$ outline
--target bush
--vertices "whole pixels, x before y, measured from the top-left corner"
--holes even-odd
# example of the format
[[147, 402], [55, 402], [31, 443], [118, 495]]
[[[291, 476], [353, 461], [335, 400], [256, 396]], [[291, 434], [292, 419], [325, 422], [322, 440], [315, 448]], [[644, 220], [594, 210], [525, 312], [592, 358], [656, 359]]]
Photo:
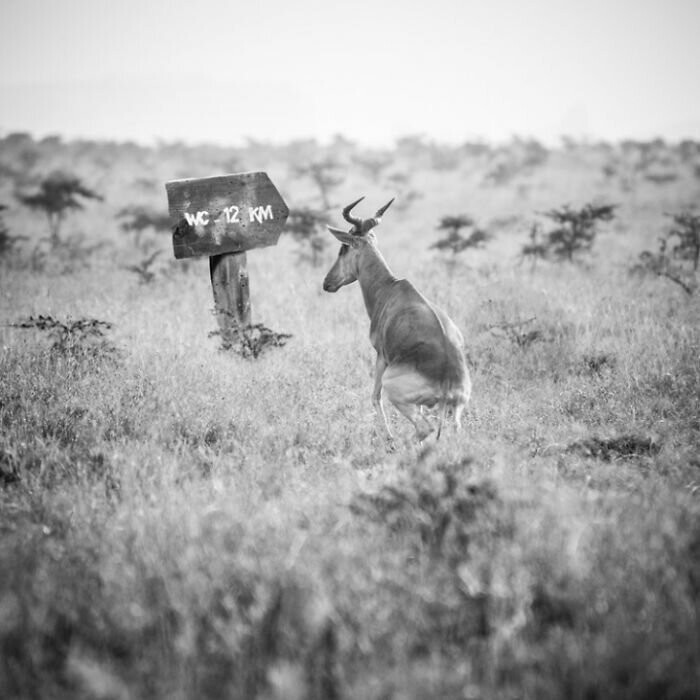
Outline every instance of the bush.
[[91, 357], [110, 358], [114, 359], [119, 355], [116, 347], [106, 336], [106, 331], [111, 330], [112, 324], [101, 320], [84, 318], [73, 321], [69, 320], [60, 321], [49, 315], [45, 316], [40, 315], [36, 317], [31, 316], [24, 320], [10, 324], [11, 327], [26, 329], [35, 329], [46, 333], [52, 342], [50, 350], [53, 354], [78, 358]]

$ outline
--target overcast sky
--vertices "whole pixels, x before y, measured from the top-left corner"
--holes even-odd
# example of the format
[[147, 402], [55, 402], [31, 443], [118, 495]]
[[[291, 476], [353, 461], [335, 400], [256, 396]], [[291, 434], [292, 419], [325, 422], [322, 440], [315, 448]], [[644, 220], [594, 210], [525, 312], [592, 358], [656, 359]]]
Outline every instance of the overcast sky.
[[115, 139], [209, 141], [237, 144], [247, 137], [277, 141], [310, 136], [324, 140], [339, 133], [368, 145], [390, 145], [398, 136], [419, 133], [441, 141], [502, 140], [516, 134], [556, 142], [561, 134], [599, 138], [700, 138], [700, 0], [354, 0], [346, 3], [329, 0], [198, 0], [194, 3], [169, 0], [0, 0], [0, 134], [17, 131]]

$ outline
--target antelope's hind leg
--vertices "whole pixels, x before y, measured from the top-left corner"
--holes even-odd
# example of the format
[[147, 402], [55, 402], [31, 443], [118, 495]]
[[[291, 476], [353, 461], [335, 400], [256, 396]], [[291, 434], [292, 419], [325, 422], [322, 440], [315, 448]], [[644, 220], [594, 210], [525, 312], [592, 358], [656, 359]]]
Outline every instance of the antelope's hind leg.
[[416, 431], [416, 437], [420, 443], [433, 432], [434, 428], [416, 404], [405, 402], [401, 402], [391, 401], [397, 409], [403, 415], [412, 423]]
[[383, 387], [387, 396], [396, 409], [412, 423], [416, 431], [416, 437], [420, 442], [432, 433], [434, 429], [429, 421], [423, 414], [421, 405], [426, 397], [431, 395], [431, 390], [428, 382], [420, 375], [411, 369], [392, 367], [384, 374]]
[[462, 414], [465, 408], [465, 403], [459, 403], [453, 408], [454, 414], [454, 424], [455, 432], [460, 431], [462, 427]]
[[375, 369], [375, 381], [372, 396], [372, 402], [383, 429], [384, 438], [391, 443], [393, 442], [393, 436], [389, 428], [386, 415], [381, 396], [383, 376], [387, 366], [385, 361], [378, 354]]

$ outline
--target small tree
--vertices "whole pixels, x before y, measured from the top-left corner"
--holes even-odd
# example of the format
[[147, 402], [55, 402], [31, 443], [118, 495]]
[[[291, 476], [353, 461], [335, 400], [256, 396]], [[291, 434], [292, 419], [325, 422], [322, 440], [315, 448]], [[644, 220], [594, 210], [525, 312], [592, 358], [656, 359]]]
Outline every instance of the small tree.
[[545, 259], [547, 255], [547, 245], [542, 241], [541, 234], [541, 226], [537, 223], [533, 223], [530, 229], [529, 236], [530, 242], [523, 245], [521, 249], [520, 260], [520, 264], [528, 257], [531, 261], [533, 271], [536, 267], [537, 261]]
[[286, 225], [287, 231], [305, 248], [309, 251], [303, 250], [301, 257], [309, 259], [314, 267], [318, 266], [322, 261], [322, 255], [330, 241], [330, 236], [326, 235], [325, 227], [331, 220], [326, 213], [306, 207], [291, 210]]
[[[443, 217], [437, 227], [437, 230], [448, 231], [448, 235], [430, 246], [430, 249], [449, 250], [453, 257], [469, 248], [477, 248], [482, 246], [490, 239], [490, 235], [482, 229], [477, 228], [472, 218], [467, 215], [460, 215], [456, 216], [449, 216]], [[464, 228], [470, 228], [472, 229], [468, 236], [464, 236], [459, 232]]]
[[597, 233], [597, 224], [601, 221], [609, 221], [614, 218], [614, 211], [617, 205], [600, 205], [586, 204], [583, 208], [576, 210], [567, 205], [544, 213], [544, 215], [554, 221], [559, 226], [548, 232], [544, 242], [547, 254], [560, 261], [565, 260], [573, 263], [575, 255], [590, 252]]
[[[447, 235], [433, 244], [428, 248], [443, 251], [449, 251], [449, 256], [444, 259], [447, 268], [449, 285], [451, 290], [452, 280], [457, 263], [457, 256], [469, 248], [477, 248], [483, 246], [490, 237], [488, 233], [476, 226], [472, 218], [467, 215], [460, 215], [456, 216], [448, 216], [441, 218], [436, 230], [447, 231]], [[462, 235], [460, 231], [466, 228], [472, 229], [468, 235]]]
[[169, 232], [171, 228], [169, 215], [142, 205], [130, 205], [120, 210], [117, 214], [117, 218], [122, 219], [121, 227], [123, 231], [133, 234], [135, 247], [140, 248], [143, 234], [146, 230], [151, 229], [157, 232]]
[[43, 211], [48, 219], [51, 245], [54, 249], [61, 243], [60, 230], [67, 213], [72, 210], [82, 209], [83, 205], [79, 198], [101, 200], [101, 196], [83, 184], [78, 177], [69, 173], [57, 171], [45, 178], [40, 184], [38, 192], [28, 195], [20, 195], [19, 198], [22, 203], [32, 209]]

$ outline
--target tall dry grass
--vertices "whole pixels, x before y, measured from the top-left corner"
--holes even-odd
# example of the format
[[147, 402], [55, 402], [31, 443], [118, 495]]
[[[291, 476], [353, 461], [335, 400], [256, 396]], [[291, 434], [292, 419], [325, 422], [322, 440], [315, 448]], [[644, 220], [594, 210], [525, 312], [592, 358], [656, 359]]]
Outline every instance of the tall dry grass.
[[392, 412], [400, 448], [391, 454], [377, 437], [369, 398], [374, 364], [359, 290], [350, 287], [331, 297], [319, 291], [324, 270], [297, 264], [293, 241], [249, 255], [254, 317], [274, 329], [294, 334], [290, 343], [253, 361], [218, 352], [206, 264], [200, 261], [143, 286], [114, 260], [132, 253], [122, 248], [69, 275], [2, 268], [0, 316], [5, 324], [36, 314], [111, 321], [110, 347], [92, 348], [85, 341], [55, 349], [42, 331], [7, 327], [0, 329], [0, 685], [6, 697], [167, 698], [608, 698], [694, 698], [700, 685], [700, 462], [700, 306], [663, 281], [628, 277], [623, 263], [653, 232], [649, 217], [661, 219], [666, 199], [642, 188], [643, 217], [627, 197], [625, 232], [604, 234], [592, 266], [541, 266], [533, 272], [514, 265], [520, 234], [503, 232], [492, 248], [467, 259], [448, 275], [442, 261], [427, 252], [440, 211], [474, 207], [481, 218], [564, 200], [561, 174], [597, 193], [589, 163], [567, 171], [557, 157], [529, 178], [529, 196], [508, 188], [484, 190], [470, 171], [418, 171], [413, 178], [426, 196], [378, 229], [388, 262], [448, 310], [465, 334], [475, 390], [464, 430], [421, 448], [412, 443], [412, 428]]

